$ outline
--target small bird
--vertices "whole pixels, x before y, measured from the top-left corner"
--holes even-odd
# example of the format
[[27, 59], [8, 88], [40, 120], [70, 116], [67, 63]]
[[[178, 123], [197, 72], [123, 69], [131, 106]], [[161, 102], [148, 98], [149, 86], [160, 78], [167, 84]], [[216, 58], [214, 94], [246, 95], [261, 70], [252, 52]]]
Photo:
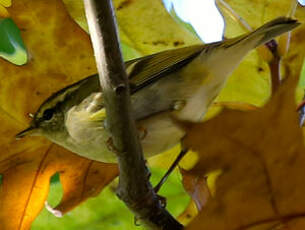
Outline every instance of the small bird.
[[[185, 135], [185, 131], [178, 124], [176, 120], [197, 122], [201, 121], [208, 108], [224, 86], [227, 79], [243, 58], [250, 50], [269, 41], [276, 36], [291, 30], [300, 24], [291, 18], [280, 17], [264, 25], [251, 33], [223, 41], [207, 44], [197, 45], [165, 51], [125, 62], [125, 66], [129, 81], [131, 94], [132, 113], [138, 129], [145, 157], [149, 157], [162, 152], [178, 144]], [[77, 82], [55, 93], [42, 104], [34, 115], [32, 122], [28, 128], [15, 136], [19, 138], [29, 135], [41, 135], [79, 155], [90, 159], [102, 162], [116, 162], [116, 157], [109, 143], [111, 136], [107, 128], [107, 113], [104, 107], [103, 94], [100, 87], [98, 75], [93, 75]]]

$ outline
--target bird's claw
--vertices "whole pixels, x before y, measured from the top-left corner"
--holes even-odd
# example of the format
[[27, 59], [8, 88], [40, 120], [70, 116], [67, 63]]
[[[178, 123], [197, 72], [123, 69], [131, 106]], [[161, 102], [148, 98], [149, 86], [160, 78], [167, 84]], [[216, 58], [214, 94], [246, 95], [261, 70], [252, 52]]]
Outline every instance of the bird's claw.
[[167, 204], [167, 202], [166, 197], [164, 197], [162, 196], [157, 194], [158, 199], [160, 204], [162, 208], [165, 208]]
[[119, 152], [117, 148], [114, 146], [113, 140], [110, 136], [109, 138], [106, 142], [106, 145], [109, 151], [116, 153], [118, 153]]
[[146, 139], [145, 138], [147, 135], [148, 134], [147, 129], [142, 126], [141, 126], [139, 127], [138, 128], [139, 136], [140, 140]]

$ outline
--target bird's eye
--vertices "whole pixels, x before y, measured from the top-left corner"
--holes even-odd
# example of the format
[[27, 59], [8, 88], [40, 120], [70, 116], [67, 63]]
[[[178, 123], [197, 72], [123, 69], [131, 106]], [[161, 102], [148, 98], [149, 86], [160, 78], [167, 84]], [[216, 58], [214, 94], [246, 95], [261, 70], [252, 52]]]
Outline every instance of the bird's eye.
[[54, 113], [54, 109], [46, 109], [43, 114], [43, 119], [46, 120], [50, 120], [52, 118]]

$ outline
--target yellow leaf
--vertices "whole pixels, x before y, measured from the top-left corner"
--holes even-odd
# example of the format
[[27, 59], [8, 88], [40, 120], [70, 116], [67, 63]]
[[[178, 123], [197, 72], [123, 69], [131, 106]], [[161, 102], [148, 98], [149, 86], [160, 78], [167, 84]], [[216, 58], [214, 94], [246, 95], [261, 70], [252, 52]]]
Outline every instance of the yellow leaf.
[[0, 0], [0, 5], [3, 5], [5, 7], [10, 7], [12, 3], [12, 0]]
[[6, 18], [10, 16], [8, 11], [7, 10], [3, 5], [0, 5], [0, 17], [5, 18]]
[[19, 131], [26, 127], [30, 119], [29, 114], [34, 112], [43, 101], [55, 91], [80, 79], [96, 72], [96, 68], [90, 41], [88, 35], [80, 29], [68, 15], [61, 0], [54, 0], [50, 1], [40, 0], [33, 1], [27, 0], [14, 1], [10, 9], [13, 21], [21, 28], [21, 34], [31, 57], [28, 64], [20, 67], [1, 59], [0, 64], [1, 75], [0, 82], [1, 89], [0, 100], [0, 119], [2, 126], [0, 132], [1, 153], [0, 158], [0, 173], [3, 177], [2, 184], [0, 188], [0, 229], [19, 230], [29, 229], [32, 222], [43, 207], [48, 193], [50, 177], [55, 173], [59, 171], [64, 192], [63, 199], [56, 209], [63, 213], [67, 212], [89, 197], [97, 195], [118, 173], [116, 165], [103, 164], [84, 159], [54, 145], [42, 138], [34, 137], [16, 141], [15, 136]]
[[[270, 61], [272, 58], [270, 52], [265, 47], [261, 47], [256, 50], [252, 51], [242, 62], [230, 77], [226, 86], [217, 99], [219, 101], [234, 101], [243, 102], [257, 106], [262, 106], [267, 101], [271, 94], [270, 77], [270, 71], [266, 61]], [[254, 29], [266, 22], [277, 17], [284, 16], [288, 14], [291, 7], [295, 1], [287, 0], [283, 1], [273, 0], [260, 0], [256, 1], [236, 0], [225, 0], [238, 16], [239, 16], [249, 24], [252, 29]], [[229, 38], [245, 32], [245, 29], [226, 11], [222, 11], [226, 22], [225, 37]], [[296, 11], [295, 16], [299, 21], [303, 22], [305, 19], [304, 8], [298, 7]]]
[[[1, 229], [21, 230], [25, 229], [29, 229], [32, 222], [39, 213], [43, 207], [49, 191], [49, 185], [51, 176], [57, 172], [60, 172], [60, 177], [64, 192], [62, 200], [55, 210], [63, 214], [69, 211], [88, 198], [97, 195], [118, 173], [117, 165], [106, 164], [94, 162], [77, 156], [60, 147], [53, 145], [41, 145], [41, 147], [27, 151], [26, 149], [10, 158], [0, 162], [7, 167], [0, 169], [3, 175], [3, 181], [0, 192], [0, 225]], [[13, 143], [21, 147], [19, 143]]]
[[[116, 13], [118, 23], [121, 42], [133, 48], [142, 55], [155, 53], [163, 50], [187, 46], [198, 43], [201, 43], [199, 39], [181, 26], [168, 14], [161, 1], [151, 0], [114, 0], [113, 2]], [[66, 5], [68, 10], [71, 15], [82, 28], [88, 31], [82, 0], [63, 0]]]
[[192, 152], [194, 151], [189, 150], [182, 160], [180, 161], [179, 165], [182, 169], [187, 170], [189, 170], [193, 168], [196, 164], [198, 161], [199, 157], [197, 152]]
[[187, 207], [184, 211], [184, 212], [180, 214], [177, 218], [177, 219], [180, 223], [184, 225], [188, 225], [196, 216], [198, 213], [197, 208], [194, 202], [191, 200]]

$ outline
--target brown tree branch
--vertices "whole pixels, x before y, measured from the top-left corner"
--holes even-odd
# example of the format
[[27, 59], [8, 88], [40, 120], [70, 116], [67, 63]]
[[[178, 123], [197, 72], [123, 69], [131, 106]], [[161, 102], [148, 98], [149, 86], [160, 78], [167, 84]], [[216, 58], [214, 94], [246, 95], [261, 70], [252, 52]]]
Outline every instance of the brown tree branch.
[[181, 229], [184, 227], [172, 217], [162, 206], [149, 181], [149, 172], [146, 167], [134, 121], [131, 114], [131, 105], [129, 93], [129, 87], [122, 57], [120, 51], [115, 19], [114, 13], [111, 0], [84, 0], [88, 23], [96, 60], [107, 113], [107, 125], [112, 136], [114, 146], [117, 151], [118, 162], [120, 170], [119, 183], [117, 194], [133, 212], [139, 220], [152, 229]]

